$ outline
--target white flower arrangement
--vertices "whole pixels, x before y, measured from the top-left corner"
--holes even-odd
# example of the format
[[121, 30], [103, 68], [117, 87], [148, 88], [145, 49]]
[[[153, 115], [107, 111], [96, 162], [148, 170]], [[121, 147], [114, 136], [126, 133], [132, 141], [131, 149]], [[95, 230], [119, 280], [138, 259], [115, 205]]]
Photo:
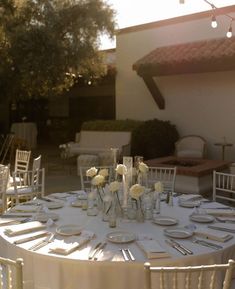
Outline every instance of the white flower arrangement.
[[154, 186], [155, 191], [161, 193], [164, 191], [164, 187], [162, 183], [162, 182], [159, 181], [155, 183]]
[[95, 176], [96, 175], [98, 170], [94, 167], [92, 167], [86, 171], [86, 175], [87, 177], [91, 177], [91, 178]]
[[140, 162], [138, 166], [139, 171], [142, 173], [146, 174], [148, 172], [149, 168], [144, 162]]
[[120, 175], [126, 175], [127, 173], [127, 167], [126, 166], [122, 164], [118, 164], [116, 168], [116, 172]]
[[110, 183], [109, 188], [112, 193], [114, 193], [118, 191], [119, 191], [121, 183], [117, 181], [114, 181]]
[[99, 175], [94, 176], [92, 180], [92, 182], [91, 180], [93, 186], [98, 186], [96, 187], [100, 186], [103, 186], [105, 181], [105, 180], [104, 176], [97, 174]]
[[109, 173], [108, 169], [100, 169], [99, 171], [99, 175], [101, 175], [105, 178], [106, 177], [108, 177]]
[[145, 191], [145, 187], [138, 184], [134, 184], [136, 185], [132, 185], [130, 189], [130, 196], [134, 199], [138, 200], [144, 192]]
[[60, 144], [59, 147], [61, 149], [66, 149], [66, 144]]

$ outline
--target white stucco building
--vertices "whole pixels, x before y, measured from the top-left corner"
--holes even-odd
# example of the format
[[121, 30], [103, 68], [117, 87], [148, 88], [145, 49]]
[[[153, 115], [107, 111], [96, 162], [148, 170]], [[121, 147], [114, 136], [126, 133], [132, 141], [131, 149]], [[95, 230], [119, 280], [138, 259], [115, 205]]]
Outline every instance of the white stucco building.
[[[235, 57], [234, 60], [234, 70], [221, 71], [198, 73], [187, 73], [153, 77], [165, 101], [165, 108], [160, 110], [143, 80], [133, 68], [133, 64], [156, 48], [197, 41], [221, 38], [225, 38], [230, 23], [230, 19], [225, 14], [235, 17], [235, 5], [224, 8], [217, 9], [217, 18], [218, 26], [215, 30], [211, 26], [211, 11], [204, 12], [137, 26], [121, 29], [117, 34], [116, 64], [117, 68], [116, 85], [116, 113], [117, 119], [135, 119], [146, 120], [156, 118], [163, 120], [168, 120], [175, 124], [181, 136], [191, 134], [199, 135], [205, 138], [208, 144], [208, 158], [221, 159], [221, 148], [214, 145], [214, 143], [221, 142], [225, 139], [234, 146], [227, 148], [225, 160], [235, 161]], [[235, 31], [235, 21], [233, 24]]]

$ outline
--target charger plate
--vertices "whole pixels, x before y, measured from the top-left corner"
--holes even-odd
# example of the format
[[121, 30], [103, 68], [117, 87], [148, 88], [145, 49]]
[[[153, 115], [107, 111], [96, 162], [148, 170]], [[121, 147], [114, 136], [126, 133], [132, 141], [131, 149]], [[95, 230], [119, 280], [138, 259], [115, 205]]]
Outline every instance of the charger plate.
[[158, 216], [154, 218], [153, 223], [164, 226], [168, 226], [177, 224], [178, 222], [178, 220], [174, 218], [166, 216]]
[[134, 241], [136, 238], [135, 234], [128, 232], [122, 231], [118, 231], [116, 232], [112, 232], [107, 234], [106, 237], [108, 241], [115, 243], [128, 243]]
[[183, 239], [191, 237], [193, 234], [193, 232], [184, 228], [173, 228], [171, 229], [166, 229], [164, 230], [164, 234], [170, 237], [175, 238]]
[[215, 219], [212, 215], [202, 214], [193, 214], [191, 215], [190, 216], [190, 220], [201, 223], [210, 223], [214, 221]]
[[78, 235], [80, 234], [82, 230], [81, 226], [80, 226], [73, 224], [68, 224], [66, 225], [62, 225], [56, 228], [56, 233], [61, 234], [59, 235], [67, 236]]

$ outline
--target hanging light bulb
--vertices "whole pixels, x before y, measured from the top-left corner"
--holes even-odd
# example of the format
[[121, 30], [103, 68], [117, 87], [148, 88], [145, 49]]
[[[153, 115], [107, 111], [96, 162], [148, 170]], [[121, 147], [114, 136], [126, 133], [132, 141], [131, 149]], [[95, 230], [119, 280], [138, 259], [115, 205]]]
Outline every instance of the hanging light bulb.
[[232, 19], [230, 23], [229, 29], [226, 35], [228, 37], [226, 38], [231, 38], [232, 36]]
[[179, 0], [180, 5], [181, 4], [184, 4], [186, 2], [183, 0]]
[[215, 15], [213, 13], [211, 20], [211, 27], [213, 28], [217, 28], [218, 25], [216, 19]]

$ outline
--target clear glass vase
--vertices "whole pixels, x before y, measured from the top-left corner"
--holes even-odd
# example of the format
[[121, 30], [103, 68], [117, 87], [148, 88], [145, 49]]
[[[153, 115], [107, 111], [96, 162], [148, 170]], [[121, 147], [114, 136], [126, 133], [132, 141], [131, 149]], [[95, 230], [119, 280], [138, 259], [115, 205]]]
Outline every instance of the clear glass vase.
[[139, 200], [141, 199], [137, 200], [137, 203], [136, 207], [137, 205], [136, 212], [136, 221], [139, 222], [144, 222], [145, 218], [142, 206], [141, 205], [141, 200]]
[[113, 198], [110, 209], [109, 214], [109, 227], [111, 228], [115, 228], [117, 224], [116, 206], [116, 202], [115, 202], [114, 198]]

